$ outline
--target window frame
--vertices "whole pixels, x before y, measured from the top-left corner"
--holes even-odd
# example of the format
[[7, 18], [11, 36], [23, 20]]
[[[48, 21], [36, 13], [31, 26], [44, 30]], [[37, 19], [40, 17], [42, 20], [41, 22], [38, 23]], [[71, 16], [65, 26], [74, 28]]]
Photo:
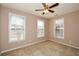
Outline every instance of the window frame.
[[[45, 21], [41, 19], [38, 19], [37, 22], [37, 38], [40, 38], [45, 37]], [[43, 27], [44, 25], [43, 30], [44, 31], [43, 35], [38, 35], [38, 21], [42, 21], [44, 23]]]
[[[11, 43], [16, 42], [25, 41], [26, 37], [25, 39], [26, 31], [25, 32], [26, 28], [25, 26], [26, 24], [26, 17], [25, 16], [14, 13], [9, 13], [8, 16], [9, 20], [8, 18], [8, 39], [10, 40], [7, 40]], [[23, 40], [19, 39], [20, 40], [15, 40], [11, 41], [10, 38], [10, 33], [9, 35], [10, 31], [11, 31], [9, 26], [11, 25], [9, 24], [11, 19], [11, 16], [17, 16], [15, 17], [19, 16], [17, 17], [23, 17], [24, 19], [23, 18], [24, 22], [24, 34], [23, 38], [25, 38]]]
[[59, 28], [62, 29], [63, 29], [63, 37], [59, 36], [56, 36], [56, 29], [55, 31], [56, 27], [55, 29], [56, 25], [56, 21], [59, 20], [57, 21], [62, 20], [63, 20], [64, 23], [64, 18], [58, 18], [60, 19], [55, 19], [54, 24], [54, 38], [63, 39], [64, 39], [64, 25], [63, 23], [63, 28]]

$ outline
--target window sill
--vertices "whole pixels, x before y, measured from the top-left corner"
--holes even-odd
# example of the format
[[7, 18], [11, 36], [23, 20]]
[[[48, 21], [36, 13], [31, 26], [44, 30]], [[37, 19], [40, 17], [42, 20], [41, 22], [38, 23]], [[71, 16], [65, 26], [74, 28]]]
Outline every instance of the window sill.
[[16, 43], [26, 41], [24, 40], [19, 40], [21, 41], [15, 40], [17, 41], [9, 41], [9, 43]]
[[64, 37], [57, 37], [59, 36], [55, 37], [55, 38], [60, 39], [64, 39]]

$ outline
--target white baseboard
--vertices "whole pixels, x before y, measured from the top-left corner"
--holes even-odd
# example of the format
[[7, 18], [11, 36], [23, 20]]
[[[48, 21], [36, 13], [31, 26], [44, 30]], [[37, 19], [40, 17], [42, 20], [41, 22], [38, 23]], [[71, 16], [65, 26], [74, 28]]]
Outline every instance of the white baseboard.
[[64, 43], [59, 42], [54, 40], [49, 40], [55, 42], [68, 46], [78, 49], [79, 49], [79, 47], [74, 46]]
[[14, 48], [2, 51], [1, 52], [0, 54], [10, 51], [15, 50], [17, 49], [26, 47], [32, 45], [45, 41], [47, 40], [42, 40], [40, 41], [31, 43], [21, 46]]

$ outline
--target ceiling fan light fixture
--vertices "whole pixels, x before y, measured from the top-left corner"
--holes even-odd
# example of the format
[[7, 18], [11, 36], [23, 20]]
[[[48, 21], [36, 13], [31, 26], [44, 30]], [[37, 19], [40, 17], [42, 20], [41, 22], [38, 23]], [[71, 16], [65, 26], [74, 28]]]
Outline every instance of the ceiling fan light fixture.
[[48, 13], [49, 12], [47, 8], [46, 10], [42, 11], [45, 13]]
[[43, 15], [50, 12], [53, 13], [54, 13], [54, 11], [50, 9], [53, 8], [59, 5], [59, 3], [56, 3], [50, 6], [49, 7], [46, 3], [42, 3], [42, 4], [44, 8], [42, 9], [38, 9], [35, 11], [43, 11], [42, 15], [43, 13]]

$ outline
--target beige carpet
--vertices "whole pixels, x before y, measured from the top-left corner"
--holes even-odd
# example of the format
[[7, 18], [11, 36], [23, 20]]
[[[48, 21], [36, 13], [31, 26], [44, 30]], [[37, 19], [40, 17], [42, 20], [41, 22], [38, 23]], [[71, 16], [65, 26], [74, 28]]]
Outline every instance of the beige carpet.
[[4, 53], [1, 55], [10, 56], [79, 56], [79, 50], [74, 48], [63, 45], [62, 45], [58, 43], [49, 41], [44, 41], [46, 42], [42, 42], [31, 46], [19, 49], [12, 51]]

